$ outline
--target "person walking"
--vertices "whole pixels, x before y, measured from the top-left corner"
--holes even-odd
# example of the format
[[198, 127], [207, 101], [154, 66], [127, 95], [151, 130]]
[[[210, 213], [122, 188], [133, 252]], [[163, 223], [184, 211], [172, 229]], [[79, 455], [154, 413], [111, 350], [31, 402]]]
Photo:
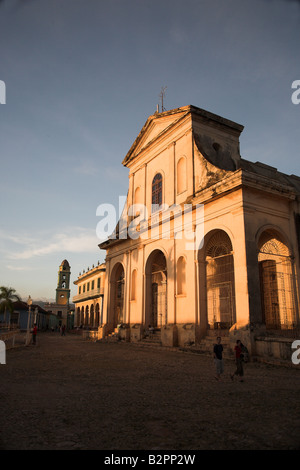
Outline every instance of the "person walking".
[[221, 337], [217, 337], [217, 342], [214, 346], [213, 353], [214, 351], [214, 359], [216, 370], [216, 377], [215, 377], [218, 381], [221, 380], [221, 375], [224, 371], [223, 356], [222, 357], [223, 351], [223, 346], [221, 343]]
[[235, 375], [237, 375], [239, 378], [240, 382], [243, 382], [243, 378], [244, 374], [243, 365], [242, 348], [242, 344], [240, 340], [236, 340], [236, 345], [234, 349], [235, 351], [236, 367], [236, 371], [232, 374], [231, 375], [231, 379], [233, 380]]
[[32, 331], [32, 341], [35, 346], [36, 343], [37, 329], [37, 325], [35, 323]]

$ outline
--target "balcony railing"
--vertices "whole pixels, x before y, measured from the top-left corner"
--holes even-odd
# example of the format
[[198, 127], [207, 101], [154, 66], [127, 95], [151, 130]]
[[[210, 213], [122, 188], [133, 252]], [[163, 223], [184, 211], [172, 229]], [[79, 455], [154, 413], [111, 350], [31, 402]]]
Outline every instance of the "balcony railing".
[[91, 290], [87, 291], [84, 293], [78, 294], [73, 297], [73, 302], [76, 303], [94, 298], [96, 298], [104, 295], [104, 287], [100, 288], [98, 288]]

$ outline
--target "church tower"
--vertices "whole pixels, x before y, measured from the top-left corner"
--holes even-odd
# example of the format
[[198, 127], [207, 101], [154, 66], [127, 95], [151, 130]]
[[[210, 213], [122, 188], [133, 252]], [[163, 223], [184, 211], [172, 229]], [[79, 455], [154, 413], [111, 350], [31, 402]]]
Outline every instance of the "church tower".
[[56, 292], [56, 304], [61, 306], [65, 306], [69, 305], [70, 291], [70, 274], [71, 276], [70, 266], [67, 260], [63, 260], [59, 268], [58, 275], [58, 280]]

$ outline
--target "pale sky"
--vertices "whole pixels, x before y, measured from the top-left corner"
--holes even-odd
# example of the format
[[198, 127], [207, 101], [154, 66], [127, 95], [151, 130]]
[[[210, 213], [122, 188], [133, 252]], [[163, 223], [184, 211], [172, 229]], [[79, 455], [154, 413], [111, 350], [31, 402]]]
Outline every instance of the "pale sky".
[[292, 82], [300, 79], [300, 1], [293, 0], [0, 0], [0, 80], [6, 84], [6, 103], [0, 105], [0, 149], [1, 167], [0, 190], [0, 285], [11, 286], [25, 299], [30, 295], [35, 299], [54, 299], [59, 265], [65, 257], [71, 265], [72, 297], [75, 292], [73, 282], [81, 271], [104, 259], [106, 253], [98, 249], [96, 209], [102, 203], [118, 204], [118, 197], [126, 195], [128, 187], [128, 171], [121, 162], [149, 116], [155, 112], [162, 86], [167, 87], [164, 105], [167, 110], [192, 104], [246, 126], [239, 141], [242, 158], [269, 164], [288, 174], [300, 174], [299, 154], [300, 140], [300, 106], [292, 103]]

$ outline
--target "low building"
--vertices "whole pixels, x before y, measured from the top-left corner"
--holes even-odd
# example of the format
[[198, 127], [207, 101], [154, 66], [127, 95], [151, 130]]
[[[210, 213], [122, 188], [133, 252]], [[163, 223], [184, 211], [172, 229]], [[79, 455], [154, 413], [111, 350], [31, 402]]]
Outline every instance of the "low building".
[[75, 310], [74, 327], [97, 328], [103, 324], [103, 301], [105, 277], [105, 264], [99, 264], [79, 274], [78, 279], [74, 283], [77, 287], [77, 293], [72, 299], [75, 306]]
[[30, 307], [30, 311], [27, 303], [22, 301], [17, 301], [13, 303], [14, 312], [10, 317], [10, 326], [20, 329], [21, 331], [25, 331], [29, 328], [31, 329], [35, 323], [39, 330], [44, 330], [49, 329], [56, 326], [56, 317], [37, 304], [32, 304]]

